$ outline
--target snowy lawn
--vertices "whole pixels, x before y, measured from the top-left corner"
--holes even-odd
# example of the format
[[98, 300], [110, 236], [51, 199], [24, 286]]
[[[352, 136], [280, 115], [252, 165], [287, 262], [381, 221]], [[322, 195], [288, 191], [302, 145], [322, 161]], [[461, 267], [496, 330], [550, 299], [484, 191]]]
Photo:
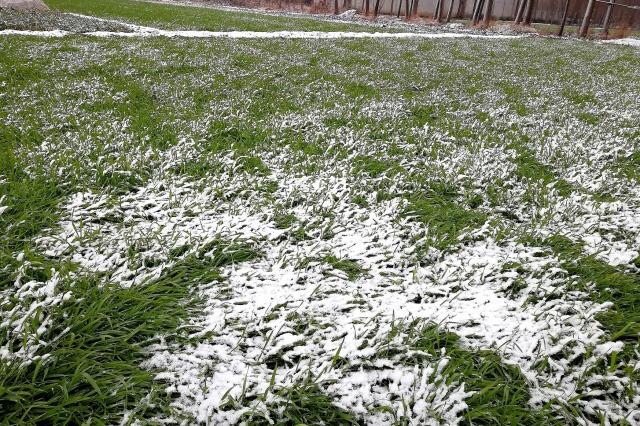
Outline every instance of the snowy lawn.
[[640, 424], [640, 353], [640, 51], [634, 47], [547, 39], [318, 40], [118, 38], [1, 36], [0, 71], [0, 417], [9, 424], [175, 422], [187, 424]]

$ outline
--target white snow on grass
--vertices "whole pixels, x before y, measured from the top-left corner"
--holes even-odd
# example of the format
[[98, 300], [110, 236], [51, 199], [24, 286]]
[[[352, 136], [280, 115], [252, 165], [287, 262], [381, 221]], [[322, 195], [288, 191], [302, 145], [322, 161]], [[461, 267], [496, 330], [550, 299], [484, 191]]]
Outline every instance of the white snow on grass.
[[636, 47], [640, 47], [640, 39], [636, 38], [622, 38], [620, 39], [608, 40], [604, 42], [606, 43], [610, 43], [615, 44], [626, 45]]
[[[592, 109], [617, 126], [587, 125], [568, 113], [573, 105], [558, 98], [556, 85], [542, 86], [525, 106], [536, 113], [522, 117], [500, 103], [502, 94], [490, 83], [482, 96], [456, 91], [461, 107], [446, 115], [429, 109], [426, 125], [412, 125], [408, 119], [417, 107], [434, 104], [446, 108], [449, 95], [442, 87], [425, 91], [418, 76], [411, 92], [423, 93], [417, 102], [399, 98], [356, 101], [339, 87], [315, 77], [298, 96], [312, 95], [321, 98], [284, 117], [274, 114], [253, 122], [248, 113], [253, 97], [221, 86], [227, 99], [206, 104], [206, 115], [188, 122], [169, 116], [164, 124], [186, 130], [169, 149], [148, 148], [130, 130], [126, 119], [108, 116], [94, 139], [55, 134], [27, 153], [31, 165], [47, 162], [53, 175], [95, 179], [95, 168], [121, 178], [143, 170], [147, 179], [123, 188], [79, 189], [63, 203], [60, 223], [34, 240], [42, 255], [77, 264], [77, 274], [90, 273], [125, 287], [143, 285], [214, 240], [248, 242], [261, 253], [257, 259], [224, 268], [221, 282], [203, 283], [195, 290], [205, 301], [203, 310], [184, 327], [197, 329], [188, 345], [165, 339], [150, 348], [145, 367], [158, 370], [181, 413], [206, 424], [233, 424], [255, 412], [267, 416], [282, 402], [269, 385], [292, 386], [310, 375], [336, 405], [359, 415], [367, 424], [385, 424], [405, 415], [412, 424], [431, 424], [438, 415], [451, 425], [461, 420], [469, 393], [464, 381], [448, 381], [441, 372], [450, 360], [446, 353], [433, 357], [409, 347], [409, 325], [415, 320], [455, 333], [468, 350], [490, 349], [525, 374], [534, 407], [554, 400], [610, 422], [640, 423], [640, 399], [635, 384], [612, 359], [624, 346], [612, 341], [596, 318], [611, 305], [593, 302], [590, 286], [569, 275], [549, 248], [521, 242], [527, 237], [545, 237], [560, 234], [585, 245], [582, 250], [624, 270], [638, 253], [640, 228], [638, 183], [616, 173], [616, 162], [634, 152], [634, 139], [617, 134], [625, 119], [635, 123], [638, 110], [606, 99], [599, 79], [589, 80], [597, 94]], [[0, 357], [31, 360], [48, 325], [46, 311], [66, 296], [56, 293], [57, 275], [46, 282], [32, 281], [20, 272], [13, 287], [1, 293], [0, 328], [16, 338], [24, 335], [25, 319], [42, 309], [40, 328], [17, 354], [1, 348]], [[458, 190], [451, 201], [488, 216], [484, 225], [464, 230], [448, 249], [434, 247], [438, 237], [428, 219], [422, 224], [404, 215], [410, 195], [423, 195], [440, 183]], [[205, 77], [151, 84], [157, 100], [170, 95], [172, 109], [188, 109], [191, 85], [210, 87], [214, 73], [235, 75], [229, 59], [217, 55], [196, 57]], [[250, 132], [264, 126], [271, 134], [249, 154], [227, 150], [207, 152], [209, 122], [222, 120], [230, 132], [248, 121]], [[107, 83], [98, 79], [79, 85], [70, 82], [61, 93], [91, 105], [110, 93]], [[524, 178], [517, 173], [523, 147], [553, 178], [552, 182]], [[307, 66], [309, 58], [298, 51], [243, 73], [273, 71], [275, 85], [279, 63]], [[73, 101], [51, 107], [61, 122], [84, 113]], [[368, 83], [356, 65], [336, 63], [331, 73]], [[161, 48], [146, 40], [131, 40], [132, 49], [156, 61]], [[434, 48], [418, 69], [428, 75], [448, 49]], [[356, 170], [363, 157], [383, 162], [379, 173]], [[321, 151], [321, 155], [300, 154], [283, 135], [296, 134], [295, 143]], [[259, 173], [243, 169], [247, 155], [256, 155], [266, 171]], [[252, 54], [260, 50], [250, 43], [211, 42]], [[423, 57], [411, 44], [386, 39], [399, 51]], [[194, 160], [206, 173], [191, 177], [182, 168]], [[72, 171], [65, 160], [72, 154], [89, 170]], [[108, 63], [105, 50], [92, 47], [94, 63]], [[285, 212], [294, 216], [294, 223], [278, 227], [276, 218]], [[335, 265], [336, 258], [358, 268], [353, 275]], [[611, 190], [613, 201], [597, 200], [596, 191]], [[513, 84], [531, 85], [531, 76], [513, 76]], [[459, 45], [457, 55], [478, 51], [479, 42], [466, 51], [465, 42]], [[25, 88], [19, 108], [27, 108], [32, 97]], [[393, 94], [409, 88], [389, 78]], [[488, 188], [499, 180], [504, 183], [492, 199]], [[568, 195], [559, 193], [562, 178], [572, 187]], [[22, 254], [14, 255], [24, 271], [30, 266]], [[476, 120], [475, 101], [488, 119]], [[520, 141], [524, 133], [530, 140], [509, 147], [505, 141]], [[464, 197], [479, 196], [475, 207]], [[497, 55], [507, 43], [495, 43]], [[34, 48], [34, 56], [52, 53]], [[345, 123], [327, 126], [328, 118]], [[385, 57], [375, 67], [385, 71]], [[540, 99], [555, 100], [543, 108]]]
[[[111, 280], [127, 286], [158, 276], [168, 261], [168, 251], [188, 244], [193, 251], [215, 238], [257, 242], [263, 254], [259, 260], [226, 268], [227, 282], [202, 286], [200, 292], [207, 302], [201, 317], [191, 319], [203, 341], [192, 346], [156, 345], [146, 367], [163, 371], [157, 377], [169, 383], [169, 392], [178, 395], [174, 405], [202, 422], [233, 424], [252, 411], [268, 413], [263, 403], [235, 406], [229, 402], [264, 395], [274, 374], [277, 386], [291, 385], [311, 372], [331, 384], [325, 389], [341, 407], [362, 415], [369, 424], [391, 422], [390, 413], [371, 411], [369, 406], [390, 406], [396, 414], [409, 416], [416, 425], [434, 421], [427, 413], [437, 413], [455, 423], [464, 407], [464, 383], [445, 384], [445, 378], [434, 374], [443, 360], [404, 368], [402, 354], [391, 358], [380, 355], [388, 344], [393, 321], [434, 323], [461, 336], [470, 349], [496, 349], [506, 363], [518, 366], [531, 384], [533, 405], [555, 399], [566, 402], [606, 382], [615, 395], [628, 383], [613, 373], [592, 379], [585, 390], [582, 379], [608, 351], [599, 346], [605, 335], [595, 317], [609, 306], [590, 302], [588, 295], [571, 290], [572, 283], [555, 259], [540, 249], [511, 242], [496, 242], [485, 229], [473, 233], [480, 240], [422, 266], [414, 264], [414, 250], [421, 242], [412, 242], [422, 228], [410, 222], [397, 222], [401, 207], [397, 199], [364, 209], [349, 202], [350, 182], [333, 174], [297, 178], [277, 171], [278, 160], [269, 163], [273, 178], [284, 185], [273, 195], [283, 203], [294, 194], [305, 194], [306, 201], [293, 210], [301, 216], [305, 210], [331, 207], [334, 234], [330, 239], [292, 242], [282, 229], [275, 228], [267, 201], [255, 196], [222, 203], [219, 190], [233, 191], [245, 178], [197, 183], [187, 181], [155, 182], [106, 206], [103, 196], [76, 195], [66, 209], [69, 215], [62, 224], [62, 234], [40, 239], [48, 256], [67, 256], [89, 270], [108, 272]], [[334, 269], [321, 259], [329, 254], [355, 262], [364, 269], [364, 275], [352, 281], [343, 271]], [[634, 403], [623, 405], [605, 395], [595, 401], [616, 420], [627, 416]], [[146, 240], [138, 261], [123, 258], [131, 241]], [[348, 360], [349, 370], [332, 367], [335, 354]], [[551, 360], [544, 373], [535, 366], [544, 359]], [[120, 223], [104, 222], [106, 216], [122, 218]], [[519, 273], [509, 268], [512, 264], [523, 265]], [[519, 284], [525, 286], [511, 294], [511, 289]]]
[[6, 196], [7, 195], [4, 195], [0, 197], [0, 215], [1, 215], [10, 207], [6, 205], [3, 205], [4, 200], [5, 202]]
[[[70, 298], [70, 292], [64, 293], [59, 292], [58, 287], [61, 278], [56, 270], [52, 271], [52, 277], [44, 282], [31, 279], [25, 279], [24, 272], [31, 266], [29, 261], [23, 261], [23, 255], [18, 255], [17, 261], [22, 262], [14, 283], [14, 288], [0, 292], [0, 312], [0, 329], [6, 330], [10, 335], [26, 336], [17, 350], [10, 351], [5, 347], [0, 347], [0, 359], [11, 360], [15, 359], [26, 364], [47, 356], [41, 357], [34, 354], [39, 350], [52, 342], [40, 339], [46, 332], [51, 324], [51, 318], [40, 312], [46, 312]], [[39, 320], [35, 332], [28, 332], [33, 326], [34, 319]], [[13, 300], [28, 301], [28, 303], [13, 303]]]
[[15, 30], [8, 29], [0, 31], [0, 36], [25, 36], [48, 37], [56, 38], [74, 35], [79, 35], [101, 37], [123, 37], [127, 38], [147, 37], [218, 38], [243, 39], [417, 39], [436, 39], [459, 38], [492, 39], [513, 39], [521, 36], [494, 35], [463, 33], [401, 33], [379, 32], [346, 32], [334, 31], [330, 32], [312, 31], [223, 31], [217, 32], [209, 31], [175, 30], [164, 30], [146, 27], [132, 26], [134, 32], [118, 32], [100, 31], [80, 33], [75, 33], [61, 30], [43, 31]]

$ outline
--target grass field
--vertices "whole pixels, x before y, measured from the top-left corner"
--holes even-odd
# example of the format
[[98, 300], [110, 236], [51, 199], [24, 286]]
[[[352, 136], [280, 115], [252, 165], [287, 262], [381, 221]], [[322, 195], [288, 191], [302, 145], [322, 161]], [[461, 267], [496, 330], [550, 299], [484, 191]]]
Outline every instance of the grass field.
[[[333, 424], [639, 424], [640, 406], [640, 50], [632, 47], [539, 38], [503, 40], [453, 39], [415, 40], [266, 40], [69, 37], [54, 39], [20, 36], [0, 36], [0, 424]], [[285, 29], [344, 30], [343, 24], [117, 1], [53, 0], [54, 8], [167, 28], [276, 30]]]
[[322, 21], [310, 18], [267, 15], [255, 12], [242, 12], [218, 10], [206, 8], [189, 7], [166, 4], [150, 3], [138, 0], [105, 0], [85, 2], [74, 0], [49, 0], [47, 3], [53, 10], [90, 15], [108, 19], [117, 19], [140, 25], [146, 25], [169, 30], [192, 30], [231, 31], [235, 30], [260, 31], [300, 30], [315, 31], [346, 31], [350, 30], [371, 31], [381, 31], [378, 27]]

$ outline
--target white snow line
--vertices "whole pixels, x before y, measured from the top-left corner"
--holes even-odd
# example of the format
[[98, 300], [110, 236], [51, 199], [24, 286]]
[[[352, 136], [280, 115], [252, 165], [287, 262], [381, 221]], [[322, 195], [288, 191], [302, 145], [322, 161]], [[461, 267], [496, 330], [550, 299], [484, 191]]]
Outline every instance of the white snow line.
[[6, 195], [2, 195], [4, 196], [0, 196], [0, 215], [2, 215], [9, 207], [5, 205], [3, 205], [3, 203], [6, 197]]
[[7, 30], [0, 31], [0, 36], [7, 35], [17, 35], [58, 38], [73, 35], [82, 35], [100, 37], [127, 37], [132, 38], [155, 37], [209, 38], [256, 39], [428, 39], [461, 38], [504, 39], [514, 39], [522, 36], [490, 35], [451, 33], [395, 33], [373, 32], [345, 32], [293, 31], [260, 32], [252, 31], [223, 31], [219, 32], [205, 31], [174, 31], [143, 27], [134, 27], [135, 32], [119, 32], [99, 31], [83, 33], [75, 33], [61, 30], [45, 31]]
[[634, 38], [621, 38], [623, 39], [607, 40], [603, 42], [605, 43], [618, 44], [622, 45], [626, 45], [636, 47], [640, 47], [640, 39]]

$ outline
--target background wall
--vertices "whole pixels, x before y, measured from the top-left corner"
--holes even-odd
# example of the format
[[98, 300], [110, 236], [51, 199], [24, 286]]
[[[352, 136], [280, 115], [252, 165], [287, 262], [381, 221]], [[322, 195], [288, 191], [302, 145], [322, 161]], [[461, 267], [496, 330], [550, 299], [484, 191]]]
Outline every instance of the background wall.
[[[271, 7], [310, 12], [333, 13], [335, 0], [228, 0], [230, 4], [241, 6]], [[533, 18], [535, 22], [552, 23], [560, 23], [566, 0], [538, 0]], [[615, 7], [611, 20], [611, 27], [640, 28], [640, 11], [621, 7]], [[498, 20], [514, 20], [519, 0], [494, 0], [493, 19]], [[568, 24], [579, 24], [582, 20], [588, 0], [572, 0], [568, 18]], [[380, 0], [381, 4], [380, 10], [382, 14], [390, 14], [397, 15], [399, 5], [402, 17], [405, 13], [405, 0]], [[474, 0], [454, 0], [454, 16], [461, 18], [471, 18]], [[366, 0], [338, 0], [339, 11], [342, 12], [349, 9], [354, 9], [363, 14]], [[429, 18], [433, 16], [437, 0], [419, 0], [418, 12], [421, 17]], [[594, 14], [592, 20], [592, 25], [598, 26], [602, 24], [607, 6], [603, 3], [596, 3]], [[640, 6], [640, 0], [615, 0], [616, 3]], [[369, 0], [370, 13], [372, 14], [376, 0]], [[450, 0], [445, 0], [445, 13], [448, 9]]]

